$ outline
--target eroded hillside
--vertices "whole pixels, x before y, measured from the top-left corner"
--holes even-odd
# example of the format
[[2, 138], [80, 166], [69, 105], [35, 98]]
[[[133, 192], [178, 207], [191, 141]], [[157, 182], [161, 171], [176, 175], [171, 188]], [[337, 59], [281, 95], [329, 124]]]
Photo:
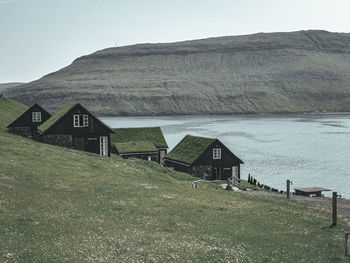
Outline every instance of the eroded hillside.
[[38, 102], [52, 112], [68, 102], [79, 101], [99, 115], [146, 115], [260, 113], [346, 111], [350, 111], [350, 34], [334, 33], [323, 31], [298, 31], [300, 32], [259, 34], [215, 38], [164, 44], [143, 44], [105, 49], [77, 59], [69, 66], [35, 81], [7, 91], [6, 95], [28, 105]]

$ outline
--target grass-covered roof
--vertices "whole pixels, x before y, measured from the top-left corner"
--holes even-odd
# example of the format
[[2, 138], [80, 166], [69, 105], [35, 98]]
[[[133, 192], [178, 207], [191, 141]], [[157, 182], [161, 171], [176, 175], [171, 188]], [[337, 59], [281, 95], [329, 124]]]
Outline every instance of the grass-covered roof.
[[19, 102], [9, 99], [4, 98], [0, 98], [0, 128], [5, 128], [6, 126], [10, 126], [9, 123], [19, 118], [22, 114], [28, 110], [27, 106]]
[[44, 133], [58, 121], [68, 112], [79, 103], [71, 103], [73, 104], [68, 104], [63, 107], [56, 113], [52, 116], [45, 122], [38, 127], [38, 131], [42, 133]]
[[148, 141], [130, 141], [126, 142], [113, 143], [118, 152], [122, 154], [131, 153], [135, 153], [154, 152], [158, 152], [158, 149], [154, 146], [152, 142]]
[[140, 128], [121, 128], [113, 129], [114, 133], [115, 134], [111, 134], [111, 139], [112, 143], [128, 142], [133, 141], [148, 141], [152, 143], [155, 147], [160, 148], [168, 148], [168, 146], [166, 142], [160, 127], [144, 127]]
[[193, 163], [201, 156], [201, 154], [217, 139], [213, 138], [209, 138], [187, 135], [175, 146], [175, 148], [165, 156], [165, 158], [191, 165]]
[[47, 111], [38, 104], [36, 103], [29, 108], [27, 106], [27, 109], [21, 114], [12, 122], [8, 125], [8, 128], [16, 125], [17, 121], [18, 121], [29, 112], [32, 111], [33, 108], [36, 107], [40, 108], [41, 111], [46, 113], [47, 114], [51, 116], [51, 114], [47, 112]]

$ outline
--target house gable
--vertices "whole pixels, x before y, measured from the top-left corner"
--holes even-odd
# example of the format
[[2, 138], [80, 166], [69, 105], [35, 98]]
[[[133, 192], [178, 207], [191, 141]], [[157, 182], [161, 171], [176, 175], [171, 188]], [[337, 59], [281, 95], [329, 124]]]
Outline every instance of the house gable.
[[236, 178], [240, 179], [240, 164], [244, 163], [236, 156], [222, 143], [217, 139], [193, 136], [187, 135], [181, 140], [169, 154], [165, 156], [165, 165], [172, 167], [177, 171], [185, 172], [202, 179], [207, 180], [225, 180], [234, 176]]
[[195, 136], [187, 135], [175, 146], [175, 148], [165, 156], [165, 159], [174, 161], [188, 165], [192, 165], [206, 150], [206, 149], [216, 140], [212, 138], [207, 138]]
[[[200, 156], [193, 162], [192, 166], [203, 165], [214, 165], [214, 166], [218, 165], [231, 164], [236, 165], [243, 164], [243, 161], [240, 159], [229, 150], [220, 140], [216, 139], [216, 140], [212, 142]], [[214, 158], [214, 149], [220, 149], [220, 158]]]
[[[7, 128], [22, 127], [28, 127], [35, 128], [42, 124], [43, 123], [51, 117], [51, 114], [49, 113], [39, 105], [35, 104], [32, 106], [23, 113], [15, 120], [10, 124], [9, 124]], [[35, 116], [35, 121], [33, 121], [33, 112]], [[38, 113], [39, 114], [36, 114], [34, 113]]]
[[[112, 129], [106, 125], [80, 104], [76, 103], [77, 104], [70, 104], [65, 106], [48, 120], [43, 124], [38, 127], [38, 131], [42, 134], [69, 134], [73, 135], [78, 134], [108, 134], [113, 133]], [[83, 127], [74, 127], [74, 115], [82, 116], [86, 115], [87, 116], [86, 120], [87, 124]]]

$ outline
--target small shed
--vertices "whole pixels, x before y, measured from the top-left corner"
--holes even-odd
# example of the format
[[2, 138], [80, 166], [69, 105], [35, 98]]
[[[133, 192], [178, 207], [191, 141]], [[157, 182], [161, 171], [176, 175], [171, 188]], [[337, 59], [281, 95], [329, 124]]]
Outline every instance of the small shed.
[[117, 128], [113, 129], [114, 133], [111, 136], [111, 140], [114, 147], [113, 150], [115, 153], [120, 155], [124, 158], [133, 157], [139, 158], [147, 160], [151, 160], [159, 163], [163, 163], [163, 159], [167, 152], [168, 146], [165, 139], [160, 127], [141, 127], [137, 128]]
[[49, 113], [39, 105], [38, 104], [34, 104], [34, 105], [24, 112], [15, 120], [10, 124], [7, 126], [9, 132], [30, 138], [36, 138], [37, 136], [37, 128], [51, 117], [51, 114]]
[[113, 130], [105, 124], [98, 118], [95, 116], [79, 103], [73, 103], [65, 106], [44, 123], [38, 127], [38, 132], [40, 135], [40, 141], [47, 143], [98, 154], [104, 156], [110, 156], [111, 149], [110, 136], [113, 132]]
[[132, 157], [138, 158], [151, 161], [158, 161], [158, 149], [151, 142], [147, 141], [129, 141], [127, 142], [117, 142], [112, 145], [116, 148], [115, 149], [116, 153], [125, 159]]
[[233, 176], [240, 179], [240, 166], [244, 162], [234, 154], [219, 140], [215, 138], [209, 138], [187, 135], [177, 144], [171, 152], [165, 156], [164, 162], [165, 166], [172, 167], [177, 171], [181, 171], [206, 180], [225, 180]]

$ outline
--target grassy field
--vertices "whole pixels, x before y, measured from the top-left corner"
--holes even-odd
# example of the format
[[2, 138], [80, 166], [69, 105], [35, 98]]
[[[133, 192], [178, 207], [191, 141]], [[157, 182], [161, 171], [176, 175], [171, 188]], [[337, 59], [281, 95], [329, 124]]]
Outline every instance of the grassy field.
[[212, 187], [201, 185], [195, 191], [191, 187], [191, 177], [181, 173], [174, 172], [152, 162], [123, 160], [118, 157], [107, 158], [83, 152], [42, 144], [5, 132], [5, 126], [23, 110], [20, 106], [12, 107], [12, 101], [0, 101], [0, 262], [319, 262], [348, 262], [344, 255], [344, 232], [350, 231], [350, 227], [341, 222], [337, 227], [330, 228], [331, 214], [318, 209], [279, 198], [250, 196], [243, 193], [234, 193]]

